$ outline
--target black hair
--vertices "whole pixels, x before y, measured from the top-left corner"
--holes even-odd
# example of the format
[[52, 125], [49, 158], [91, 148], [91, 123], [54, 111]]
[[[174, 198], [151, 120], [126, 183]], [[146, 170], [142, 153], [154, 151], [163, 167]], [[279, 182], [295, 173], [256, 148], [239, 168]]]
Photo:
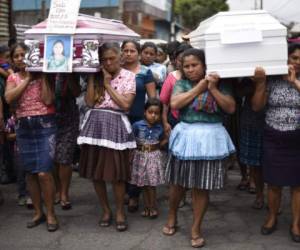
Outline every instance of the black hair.
[[185, 57], [191, 56], [195, 56], [202, 64], [204, 68], [204, 70], [206, 70], [205, 55], [204, 51], [199, 49], [191, 48], [186, 50], [183, 53], [181, 61], [181, 68], [182, 78], [185, 79], [186, 79], [183, 69], [183, 64]]
[[181, 43], [177, 48], [174, 53], [174, 57], [176, 58], [179, 54], [183, 53], [184, 51], [188, 49], [193, 48], [192, 46], [186, 43]]
[[139, 42], [135, 40], [124, 40], [121, 46], [122, 51], [123, 50], [127, 43], [131, 43], [134, 44], [135, 47], [138, 52], [139, 55], [141, 51], [141, 47]]
[[296, 51], [298, 48], [300, 51], [300, 43], [290, 43], [288, 46], [288, 55], [290, 55]]
[[0, 45], [0, 54], [4, 54], [6, 52], [10, 50], [8, 46], [4, 45]]
[[158, 98], [148, 98], [144, 106], [144, 110], [146, 111], [150, 106], [158, 106], [160, 109], [160, 113], [162, 113], [162, 104]]
[[10, 54], [11, 62], [13, 62], [13, 56], [15, 52], [16, 49], [20, 47], [21, 48], [25, 50], [26, 52], [28, 49], [28, 47], [24, 44], [26, 43], [24, 43], [20, 42], [22, 43], [17, 43], [13, 45], [12, 46], [10, 50]]
[[174, 54], [174, 53], [179, 46], [180, 46], [180, 42], [176, 41], [172, 41], [171, 43], [170, 41], [167, 45], [167, 51], [168, 55], [172, 57]]
[[15, 37], [14, 37], [13, 37], [9, 39], [8, 42], [8, 47], [11, 48], [13, 48], [11, 47], [17, 43], [17, 41]]
[[157, 43], [157, 48], [162, 50], [163, 52], [163, 53], [167, 54], [167, 44], [159, 43], [158, 45]]
[[120, 54], [120, 45], [116, 42], [108, 42], [104, 43], [101, 47], [100, 46], [98, 51], [99, 55], [100, 60], [101, 59], [104, 52], [106, 52], [108, 50], [113, 50], [115, 53]]
[[[59, 43], [62, 44], [63, 48], [62, 54], [65, 55], [64, 50], [64, 46], [65, 46], [63, 41], [59, 39], [60, 40], [56, 40], [53, 44], [52, 49], [53, 50], [54, 46]], [[52, 52], [53, 55], [53, 51]]]
[[157, 49], [158, 50], [156, 45], [152, 42], [146, 42], [142, 45], [141, 50], [141, 52], [145, 49], [149, 47], [154, 49], [155, 51], [155, 53], [157, 53]]

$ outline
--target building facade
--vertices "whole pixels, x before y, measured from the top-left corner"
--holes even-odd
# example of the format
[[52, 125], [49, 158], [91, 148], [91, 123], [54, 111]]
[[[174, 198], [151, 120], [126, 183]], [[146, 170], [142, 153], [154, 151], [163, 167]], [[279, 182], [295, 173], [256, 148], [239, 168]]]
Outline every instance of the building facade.
[[12, 24], [12, 14], [11, 16], [12, 10], [11, 1], [9, 0], [0, 0], [0, 44], [7, 44], [9, 40], [14, 34], [14, 30]]
[[[172, 0], [96, 0], [81, 0], [80, 13], [112, 19], [122, 19], [125, 24], [139, 34], [144, 38], [157, 38], [165, 40], [169, 40], [170, 31], [171, 11]], [[33, 25], [43, 20], [47, 17], [51, 0], [41, 1], [43, 0], [14, 0], [13, 5], [14, 17], [13, 22], [18, 24]]]

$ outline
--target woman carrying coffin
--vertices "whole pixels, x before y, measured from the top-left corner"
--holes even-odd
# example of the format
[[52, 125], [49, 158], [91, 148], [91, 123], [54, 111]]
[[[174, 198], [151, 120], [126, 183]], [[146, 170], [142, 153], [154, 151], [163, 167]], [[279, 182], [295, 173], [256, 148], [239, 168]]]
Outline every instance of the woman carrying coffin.
[[124, 208], [125, 183], [130, 179], [130, 153], [131, 149], [135, 148], [136, 144], [130, 123], [125, 113], [129, 111], [134, 99], [136, 90], [135, 74], [120, 67], [120, 46], [116, 43], [105, 43], [100, 49], [100, 56], [102, 64], [101, 72], [89, 77], [86, 98], [86, 102], [92, 109], [88, 111], [83, 122], [78, 142], [81, 146], [80, 167], [80, 175], [93, 181], [95, 190], [98, 196], [103, 212], [99, 225], [103, 227], [110, 226], [112, 219], [112, 212], [108, 202], [106, 183], [111, 182], [113, 186], [113, 190], [116, 204], [116, 229], [119, 231], [126, 231], [127, 225]]
[[203, 51], [196, 49], [187, 49], [182, 56], [182, 79], [177, 82], [174, 88], [170, 104], [171, 108], [180, 110], [179, 117], [180, 121], [171, 132], [169, 147], [171, 153], [167, 163], [166, 176], [167, 181], [170, 185], [169, 202], [169, 210], [167, 222], [163, 229], [163, 234], [171, 236], [176, 232], [177, 216], [177, 208], [185, 189], [188, 188], [192, 190], [193, 213], [194, 217], [191, 229], [191, 245], [194, 247], [202, 247], [205, 243], [200, 227], [204, 216], [208, 206], [209, 196], [209, 191], [223, 188], [225, 180], [225, 160], [234, 151], [234, 147], [228, 133], [222, 125], [222, 112], [231, 113], [235, 112], [235, 102], [231, 95], [230, 84], [223, 84], [219, 82], [219, 76], [214, 73], [205, 76], [205, 60]]
[[267, 77], [264, 70], [260, 67], [256, 68], [254, 77], [255, 87], [255, 93], [252, 99], [252, 108], [256, 111], [263, 109], [265, 107], [266, 112], [263, 145], [263, 158], [262, 160], [264, 181], [268, 184], [268, 201], [269, 211], [266, 221], [261, 229], [261, 234], [266, 235], [273, 233], [277, 227], [277, 215], [280, 209], [282, 186], [291, 186], [292, 222], [290, 228], [290, 233], [293, 241], [300, 243], [300, 128], [299, 124], [300, 112], [300, 44], [291, 44], [288, 48], [288, 57], [289, 71], [288, 75]]

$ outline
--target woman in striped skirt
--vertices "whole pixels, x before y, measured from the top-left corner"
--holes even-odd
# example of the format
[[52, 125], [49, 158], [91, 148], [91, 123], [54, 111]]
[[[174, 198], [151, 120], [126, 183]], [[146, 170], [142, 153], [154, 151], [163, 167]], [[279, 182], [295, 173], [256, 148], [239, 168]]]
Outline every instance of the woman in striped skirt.
[[201, 234], [200, 226], [208, 205], [209, 195], [209, 190], [219, 189], [223, 188], [225, 180], [225, 159], [235, 150], [232, 142], [228, 134], [222, 124], [222, 112], [231, 113], [235, 112], [235, 102], [231, 95], [230, 84], [219, 84], [219, 76], [214, 73], [205, 76], [205, 59], [203, 51], [191, 48], [185, 51], [182, 57], [182, 79], [176, 82], [171, 99], [171, 108], [180, 110], [179, 117], [180, 121], [171, 132], [169, 144], [170, 155], [167, 163], [166, 176], [167, 181], [170, 185], [169, 212], [167, 222], [162, 230], [165, 235], [172, 235], [176, 232], [177, 214], [177, 208], [185, 188], [192, 188], [192, 198], [194, 218], [191, 230], [191, 245], [194, 247], [200, 247], [204, 245], [204, 240]]

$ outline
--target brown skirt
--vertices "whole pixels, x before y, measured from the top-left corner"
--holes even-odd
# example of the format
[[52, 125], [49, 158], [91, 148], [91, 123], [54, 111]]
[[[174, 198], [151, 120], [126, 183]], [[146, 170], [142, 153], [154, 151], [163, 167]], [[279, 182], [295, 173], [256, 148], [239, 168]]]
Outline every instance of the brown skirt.
[[101, 147], [94, 145], [83, 144], [81, 147], [80, 162], [80, 166], [79, 170], [80, 176], [86, 178], [90, 179], [94, 181], [104, 181], [108, 182], [119, 181], [124, 181], [128, 182], [130, 179], [131, 170], [130, 166], [130, 162], [131, 150], [128, 149], [124, 150], [116, 150], [104, 147]]

